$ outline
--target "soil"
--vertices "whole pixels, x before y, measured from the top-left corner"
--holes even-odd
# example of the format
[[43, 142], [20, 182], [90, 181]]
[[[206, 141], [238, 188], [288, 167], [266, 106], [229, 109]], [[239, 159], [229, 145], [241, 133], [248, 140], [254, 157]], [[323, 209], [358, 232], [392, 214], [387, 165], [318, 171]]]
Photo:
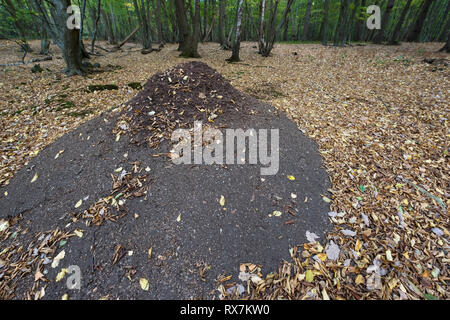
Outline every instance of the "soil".
[[[34, 298], [45, 288], [43, 299], [59, 299], [66, 293], [70, 299], [218, 299], [217, 287], [223, 275], [231, 275], [229, 282], [241, 282], [238, 277], [241, 264], [250, 263], [261, 266], [263, 273], [275, 270], [280, 262], [289, 258], [289, 248], [306, 242], [306, 231], [315, 232], [320, 238], [328, 227], [329, 204], [322, 200], [330, 184], [316, 145], [309, 139], [282, 113], [272, 107], [234, 89], [218, 72], [201, 62], [190, 62], [152, 76], [140, 92], [124, 106], [109, 111], [75, 129], [44, 149], [16, 174], [9, 185], [1, 189], [0, 208], [0, 219], [6, 219], [11, 226], [0, 232], [2, 243], [0, 254], [0, 298]], [[173, 130], [182, 127], [192, 127], [194, 120], [202, 120], [204, 124], [222, 129], [229, 128], [279, 129], [280, 168], [276, 175], [260, 176], [261, 165], [174, 165], [166, 155], [171, 147], [168, 141]], [[75, 265], [82, 271], [81, 289], [69, 290], [66, 285], [67, 276], [60, 281], [55, 280], [62, 269]], [[54, 269], [50, 264], [63, 249], [66, 255]], [[143, 290], [139, 284], [142, 277], [149, 281], [149, 290]], [[220, 200], [223, 195], [225, 203], [222, 207]], [[282, 212], [279, 216], [273, 215], [274, 211]]]

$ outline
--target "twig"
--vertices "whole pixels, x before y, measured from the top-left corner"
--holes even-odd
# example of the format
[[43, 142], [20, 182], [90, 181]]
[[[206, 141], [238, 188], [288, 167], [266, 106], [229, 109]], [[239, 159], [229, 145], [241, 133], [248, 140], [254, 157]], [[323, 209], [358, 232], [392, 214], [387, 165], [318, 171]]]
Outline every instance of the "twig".
[[380, 96], [377, 96], [378, 98], [383, 104], [389, 113], [391, 113], [391, 111], [389, 107], [383, 100]]
[[247, 63], [239, 62], [235, 62], [235, 64], [239, 64], [253, 67], [260, 67], [271, 68], [275, 69], [276, 68], [272, 66], [260, 65], [252, 65]]
[[426, 190], [424, 188], [420, 187], [411, 181], [407, 179], [402, 177], [403, 176], [398, 176], [401, 180], [409, 184], [423, 193], [427, 195], [437, 202], [439, 202], [438, 203], [444, 211], [445, 213], [446, 211], [446, 206], [444, 202], [439, 198], [435, 196]]

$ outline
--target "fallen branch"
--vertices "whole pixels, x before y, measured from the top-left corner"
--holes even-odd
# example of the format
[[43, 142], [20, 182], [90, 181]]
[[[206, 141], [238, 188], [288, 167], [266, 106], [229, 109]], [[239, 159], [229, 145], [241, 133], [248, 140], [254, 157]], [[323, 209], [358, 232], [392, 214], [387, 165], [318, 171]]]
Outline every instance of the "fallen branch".
[[119, 50], [126, 42], [128, 42], [131, 37], [138, 31], [139, 27], [140, 26], [136, 27], [134, 31], [133, 31], [119, 44], [115, 47], [113, 48], [114, 52], [115, 50]]
[[48, 56], [46, 57], [33, 59], [25, 62], [24, 61], [15, 63], [3, 64], [0, 65], [0, 67], [5, 67], [16, 66], [29, 64], [37, 62], [53, 60], [52, 56]]
[[96, 45], [95, 46], [95, 47], [105, 51], [109, 53], [110, 51], [111, 53], [111, 51], [104, 48], [100, 46]]

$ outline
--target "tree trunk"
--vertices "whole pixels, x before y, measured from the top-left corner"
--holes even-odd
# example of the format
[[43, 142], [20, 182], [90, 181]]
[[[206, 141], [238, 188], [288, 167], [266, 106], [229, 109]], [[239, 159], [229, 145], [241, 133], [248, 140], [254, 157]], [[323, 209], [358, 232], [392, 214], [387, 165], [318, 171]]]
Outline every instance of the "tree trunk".
[[404, 8], [403, 9], [396, 25], [393, 33], [391, 38], [389, 42], [390, 45], [398, 43], [400, 34], [401, 28], [405, 19], [407, 13], [410, 7], [412, 0], [408, 0]]
[[225, 0], [219, 0], [219, 18], [218, 35], [219, 43], [223, 48], [224, 44], [224, 22], [225, 4]]
[[114, 44], [116, 43], [114, 37], [109, 17], [106, 13], [102, 7], [100, 12], [103, 19], [106, 33], [108, 40], [108, 41], [110, 44]]
[[97, 8], [94, 25], [94, 31], [92, 40], [91, 45], [91, 53], [94, 53], [94, 48], [97, 35], [98, 25], [98, 24], [100, 17], [101, 4], [101, 0], [98, 0], [97, 3]]
[[441, 52], [445, 52], [450, 53], [450, 32], [449, 30], [447, 37], [447, 41], [443, 48], [440, 49]]
[[232, 55], [230, 59], [227, 60], [230, 62], [236, 62], [240, 61], [239, 55], [240, 47], [240, 36], [241, 32], [242, 16], [242, 8], [243, 0], [238, 0], [237, 7], [236, 29], [235, 39], [232, 50]]
[[191, 35], [190, 27], [188, 23], [186, 9], [184, 0], [174, 0], [178, 25], [180, 34], [182, 34], [182, 39], [180, 43], [181, 56], [188, 57], [193, 57], [197, 58], [200, 57], [197, 50], [198, 46], [198, 36], [200, 20], [200, 15], [199, 0], [195, 0], [196, 9], [198, 5], [194, 18], [194, 31]]
[[377, 33], [374, 39], [374, 43], [377, 44], [381, 44], [385, 37], [386, 31], [388, 24], [390, 15], [392, 11], [394, 4], [394, 0], [388, 0], [388, 2], [385, 11], [382, 16], [381, 23], [381, 28]]
[[347, 35], [346, 33], [347, 29], [347, 21], [349, 5], [349, 0], [341, 0], [341, 3], [339, 17], [338, 23], [336, 27], [335, 35], [334, 40], [334, 46], [339, 46], [343, 47], [345, 44], [346, 39]]
[[328, 20], [329, 4], [330, 0], [325, 0], [324, 5], [324, 17], [323, 17], [321, 30], [322, 30], [321, 38], [322, 40], [322, 44], [326, 46], [327, 45], [328, 35]]
[[82, 55], [79, 38], [80, 36], [80, 30], [76, 28], [68, 28], [67, 23], [69, 16], [67, 9], [71, 4], [71, 0], [52, 0], [55, 8], [55, 24], [58, 26], [64, 26], [58, 28], [63, 45], [62, 49], [63, 57], [66, 63], [67, 67], [65, 72], [68, 76], [75, 75], [83, 75], [84, 71], [82, 67]]
[[161, 0], [156, 0], [156, 11], [155, 15], [156, 21], [157, 31], [158, 39], [158, 43], [162, 44], [164, 43], [163, 36], [161, 18]]
[[423, 4], [418, 17], [413, 26], [409, 34], [408, 33], [407, 41], [413, 42], [418, 41], [424, 23], [428, 12], [433, 0], [425, 0], [424, 4]]
[[149, 32], [148, 14], [147, 16], [145, 5], [143, 0], [140, 1], [140, 7], [139, 5], [137, 1], [138, 0], [133, 0], [136, 11], [137, 17], [138, 15], [138, 20], [141, 27], [141, 31], [143, 50], [147, 51], [152, 49], [152, 43], [151, 36]]
[[[360, 16], [359, 14], [360, 12], [359, 10], [358, 12], [358, 16], [356, 22], [357, 26], [356, 27], [354, 39], [354, 41], [363, 41], [364, 39], [365, 32], [366, 28], [366, 20], [364, 19], [359, 20]], [[366, 5], [366, 0], [361, 0], [361, 7], [365, 7]]]
[[263, 46], [261, 54], [265, 57], [269, 56], [273, 48], [276, 38], [276, 36], [287, 21], [287, 15], [290, 10], [293, 0], [288, 0], [280, 22], [276, 28], [275, 26], [278, 8], [279, 0], [276, 0], [274, 5], [272, 7], [272, 0], [270, 3], [269, 10], [270, 14], [269, 21], [269, 25], [267, 29], [266, 41]]
[[81, 11], [80, 33], [79, 41], [80, 43], [80, 47], [82, 54], [82, 58], [90, 58], [89, 54], [85, 48], [84, 46], [83, 39], [83, 34], [85, 17], [86, 1], [87, 0], [83, 0]]
[[[445, 41], [445, 38], [448, 33], [450, 30], [450, 19], [449, 15], [450, 7], [450, 1], [448, 1], [445, 12], [443, 16], [444, 17], [444, 21], [442, 21], [443, 25], [443, 27], [438, 37], [438, 41]], [[444, 22], [447, 21], [447, 23]]]
[[266, 0], [261, 0], [260, 8], [261, 6], [260, 13], [261, 11], [260, 18], [260, 23], [259, 36], [259, 40], [258, 45], [259, 49], [258, 53], [262, 54], [265, 42], [264, 38], [265, 30], [265, 18], [264, 20], [265, 14], [265, 6]]
[[305, 16], [303, 29], [302, 36], [301, 40], [304, 41], [307, 39], [308, 33], [309, 24], [310, 14], [311, 10], [312, 0], [308, 0]]

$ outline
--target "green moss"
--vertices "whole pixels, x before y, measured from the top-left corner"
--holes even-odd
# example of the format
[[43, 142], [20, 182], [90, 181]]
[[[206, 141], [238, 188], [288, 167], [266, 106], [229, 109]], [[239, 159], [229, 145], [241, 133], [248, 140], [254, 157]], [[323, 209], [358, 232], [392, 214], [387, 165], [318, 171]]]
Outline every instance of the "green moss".
[[108, 84], [104, 85], [89, 85], [87, 91], [90, 92], [98, 91], [109, 90], [117, 90], [118, 88], [118, 86], [113, 84]]
[[132, 88], [133, 89], [138, 90], [142, 89], [142, 86], [140, 82], [130, 82], [132, 83], [128, 83], [128, 86]]

